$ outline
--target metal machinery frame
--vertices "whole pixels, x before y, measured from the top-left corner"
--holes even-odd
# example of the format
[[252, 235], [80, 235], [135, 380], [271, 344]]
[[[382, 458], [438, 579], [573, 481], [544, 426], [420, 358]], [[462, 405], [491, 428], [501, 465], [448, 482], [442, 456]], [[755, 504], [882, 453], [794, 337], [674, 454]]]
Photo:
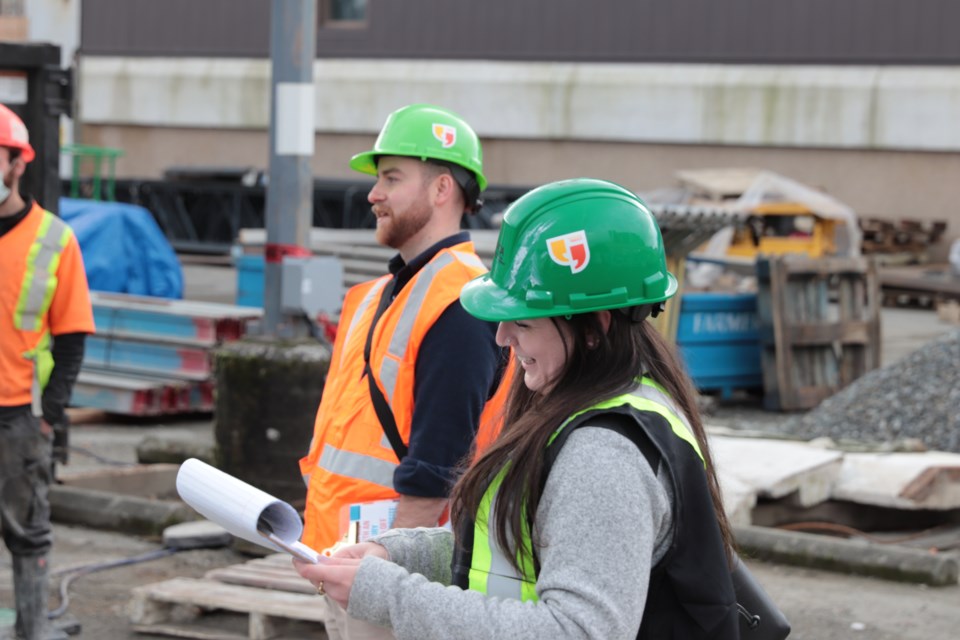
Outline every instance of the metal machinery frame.
[[[265, 222], [266, 178], [262, 171], [249, 168], [170, 168], [162, 180], [120, 179], [116, 181], [116, 201], [139, 205], [149, 210], [176, 251], [182, 253], [226, 255], [237, 239], [240, 228], [264, 228]], [[314, 182], [312, 226], [328, 228], [373, 228], [376, 222], [366, 198], [372, 182], [318, 178]], [[477, 215], [465, 216], [465, 224], [472, 228], [487, 229], [494, 228], [493, 217], [526, 192], [527, 187], [491, 187], [484, 193], [485, 205]]]
[[23, 77], [26, 83], [25, 102], [17, 102], [6, 95], [0, 95], [0, 100], [21, 117], [29, 132], [31, 143], [36, 153], [36, 159], [28, 165], [21, 184], [24, 191], [34, 197], [49, 211], [58, 214], [61, 185], [59, 174], [60, 140], [60, 127], [59, 116], [64, 115], [71, 116], [73, 112], [73, 69], [62, 69], [60, 65], [61, 51], [59, 46], [43, 43], [20, 43], [0, 42], [0, 73]]

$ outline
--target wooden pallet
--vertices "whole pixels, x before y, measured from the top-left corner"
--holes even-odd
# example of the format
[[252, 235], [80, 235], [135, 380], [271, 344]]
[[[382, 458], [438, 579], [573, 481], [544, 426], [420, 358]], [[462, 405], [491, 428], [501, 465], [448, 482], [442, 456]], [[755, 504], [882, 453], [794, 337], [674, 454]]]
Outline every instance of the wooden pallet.
[[758, 310], [762, 347], [762, 363], [765, 407], [772, 410], [792, 411], [810, 409], [880, 364], [880, 321], [879, 288], [875, 262], [864, 258], [831, 258], [811, 259], [797, 254], [757, 260]]
[[140, 633], [206, 640], [314, 640], [326, 638], [322, 623], [326, 610], [326, 601], [318, 596], [310, 583], [296, 574], [287, 555], [277, 554], [268, 557], [209, 571], [202, 579], [177, 578], [136, 588], [132, 592], [129, 611], [132, 630]]

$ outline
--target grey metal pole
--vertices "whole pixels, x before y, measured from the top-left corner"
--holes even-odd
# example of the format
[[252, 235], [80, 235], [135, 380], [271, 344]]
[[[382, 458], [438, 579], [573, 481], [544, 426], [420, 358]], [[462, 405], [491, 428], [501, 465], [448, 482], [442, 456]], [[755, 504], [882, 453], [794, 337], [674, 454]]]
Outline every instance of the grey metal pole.
[[308, 325], [300, 315], [285, 315], [281, 307], [282, 263], [284, 256], [308, 256], [309, 232], [312, 220], [313, 179], [311, 165], [315, 141], [313, 65], [315, 56], [316, 18], [316, 0], [273, 0], [271, 12], [271, 35], [270, 46], [272, 66], [271, 95], [269, 181], [266, 192], [266, 217], [267, 243], [265, 248], [264, 335], [281, 337], [301, 337], [308, 334]]

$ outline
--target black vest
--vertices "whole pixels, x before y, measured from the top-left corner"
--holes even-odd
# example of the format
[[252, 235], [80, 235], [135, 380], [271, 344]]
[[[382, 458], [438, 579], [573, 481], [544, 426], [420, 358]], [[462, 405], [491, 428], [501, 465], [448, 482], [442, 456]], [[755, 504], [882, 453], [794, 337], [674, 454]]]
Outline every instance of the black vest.
[[[676, 436], [667, 420], [659, 414], [624, 406], [587, 412], [578, 416], [564, 428], [547, 449], [542, 483], [546, 482], [551, 466], [570, 434], [584, 424], [616, 430], [636, 444], [656, 472], [663, 464], [673, 490], [673, 533], [669, 550], [653, 569], [643, 617], [637, 638], [655, 640], [738, 640], [740, 636], [736, 599], [724, 546], [706, 479], [702, 459], [688, 443]], [[473, 541], [473, 521], [458, 526], [452, 565], [454, 584], [464, 589], [468, 587]], [[611, 491], [623, 491], [625, 487], [611, 487]]]

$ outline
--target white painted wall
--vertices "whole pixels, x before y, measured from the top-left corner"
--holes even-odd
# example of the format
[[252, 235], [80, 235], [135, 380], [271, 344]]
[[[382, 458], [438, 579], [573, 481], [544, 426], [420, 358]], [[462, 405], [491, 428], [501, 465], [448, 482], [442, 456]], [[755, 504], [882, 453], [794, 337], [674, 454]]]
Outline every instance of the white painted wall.
[[[493, 138], [803, 147], [888, 150], [960, 151], [960, 67], [798, 66], [755, 66], [733, 65], [524, 63], [476, 61], [318, 60], [315, 66], [317, 131], [323, 133], [376, 133], [388, 112], [411, 102], [433, 102], [460, 112], [483, 137]], [[81, 101], [84, 123], [119, 125], [262, 129], [269, 124], [269, 61], [248, 59], [183, 59], [86, 57], [81, 62]]]

